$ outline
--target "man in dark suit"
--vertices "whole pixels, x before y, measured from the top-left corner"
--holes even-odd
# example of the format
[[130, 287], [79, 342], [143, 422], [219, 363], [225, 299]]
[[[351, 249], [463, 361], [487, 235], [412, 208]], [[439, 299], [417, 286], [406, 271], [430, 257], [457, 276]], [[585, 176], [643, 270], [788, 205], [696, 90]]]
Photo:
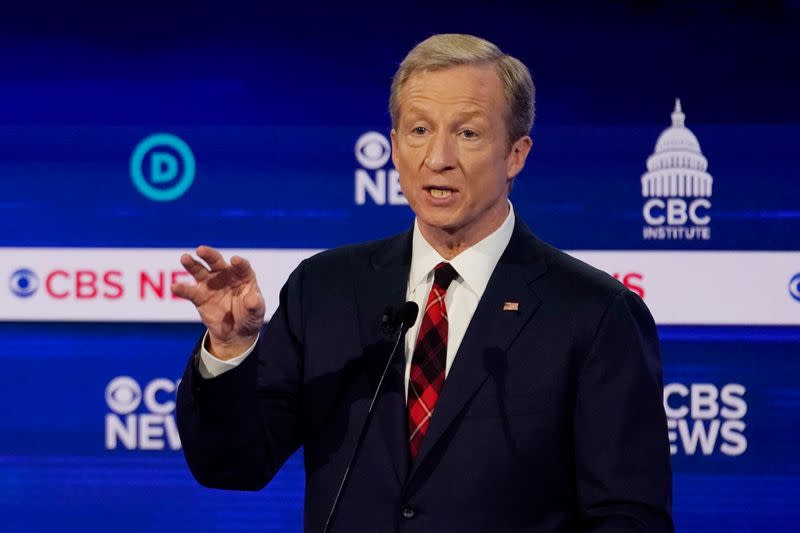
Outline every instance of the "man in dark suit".
[[414, 48], [402, 63], [391, 86], [392, 154], [402, 188], [417, 218], [411, 231], [382, 241], [334, 249], [305, 260], [292, 274], [281, 292], [278, 310], [260, 334], [265, 306], [248, 261], [235, 255], [229, 264], [211, 247], [196, 250], [208, 268], [187, 254], [180, 259], [198, 284], [173, 286], [173, 292], [194, 302], [208, 330], [189, 362], [178, 392], [178, 425], [189, 468], [201, 484], [211, 487], [256, 490], [267, 484], [290, 454], [303, 445], [306, 473], [305, 530], [322, 531], [393, 342], [379, 328], [385, 306], [411, 300], [420, 304], [419, 318], [406, 336], [404, 355], [394, 359], [337, 510], [332, 532], [671, 531], [671, 479], [656, 328], [642, 300], [611, 278], [538, 240], [507, 201], [514, 177], [521, 171], [532, 144], [533, 84], [525, 66], [482, 39], [461, 35], [436, 35]]

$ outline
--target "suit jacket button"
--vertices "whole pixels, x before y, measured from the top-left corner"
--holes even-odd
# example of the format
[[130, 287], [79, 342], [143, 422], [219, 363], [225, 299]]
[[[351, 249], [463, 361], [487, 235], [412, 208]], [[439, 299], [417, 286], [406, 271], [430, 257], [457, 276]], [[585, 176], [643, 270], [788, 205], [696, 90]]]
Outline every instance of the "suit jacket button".
[[415, 514], [415, 512], [413, 508], [409, 506], [404, 506], [402, 510], [402, 516], [406, 519], [410, 519], [414, 518]]

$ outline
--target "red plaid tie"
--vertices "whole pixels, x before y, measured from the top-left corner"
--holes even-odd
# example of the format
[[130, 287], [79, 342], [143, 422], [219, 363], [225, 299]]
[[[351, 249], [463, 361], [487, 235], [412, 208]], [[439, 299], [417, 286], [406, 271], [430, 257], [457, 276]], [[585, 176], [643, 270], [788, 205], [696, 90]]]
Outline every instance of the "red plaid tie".
[[449, 263], [442, 262], [435, 267], [434, 282], [430, 291], [412, 359], [407, 401], [408, 417], [409, 443], [412, 462], [416, 459], [424, 436], [427, 430], [445, 378], [448, 331], [448, 322], [445, 298], [448, 287], [458, 274]]

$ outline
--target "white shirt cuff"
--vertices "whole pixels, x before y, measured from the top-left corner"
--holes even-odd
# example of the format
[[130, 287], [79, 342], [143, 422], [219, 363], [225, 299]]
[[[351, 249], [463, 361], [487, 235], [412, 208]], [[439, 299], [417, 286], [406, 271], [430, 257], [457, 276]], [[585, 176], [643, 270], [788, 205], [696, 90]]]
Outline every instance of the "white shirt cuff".
[[206, 379], [214, 378], [238, 366], [254, 349], [258, 341], [260, 334], [249, 348], [241, 354], [233, 358], [226, 360], [219, 359], [210, 353], [205, 347], [208, 334], [207, 330], [200, 345], [200, 352], [198, 362], [198, 369], [201, 376]]

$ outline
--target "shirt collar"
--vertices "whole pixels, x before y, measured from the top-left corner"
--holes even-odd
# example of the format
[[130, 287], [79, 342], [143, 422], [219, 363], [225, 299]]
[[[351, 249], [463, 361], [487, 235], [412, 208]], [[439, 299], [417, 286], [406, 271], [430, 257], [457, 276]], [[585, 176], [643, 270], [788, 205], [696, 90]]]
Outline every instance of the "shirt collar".
[[[501, 226], [482, 240], [458, 254], [450, 262], [466, 285], [479, 299], [482, 295], [494, 269], [511, 238], [515, 223], [515, 218], [513, 206], [509, 200], [509, 213]], [[412, 242], [412, 259], [410, 268], [408, 289], [410, 293], [420, 285], [428, 281], [428, 277], [438, 263], [446, 261], [424, 238], [415, 219]]]

